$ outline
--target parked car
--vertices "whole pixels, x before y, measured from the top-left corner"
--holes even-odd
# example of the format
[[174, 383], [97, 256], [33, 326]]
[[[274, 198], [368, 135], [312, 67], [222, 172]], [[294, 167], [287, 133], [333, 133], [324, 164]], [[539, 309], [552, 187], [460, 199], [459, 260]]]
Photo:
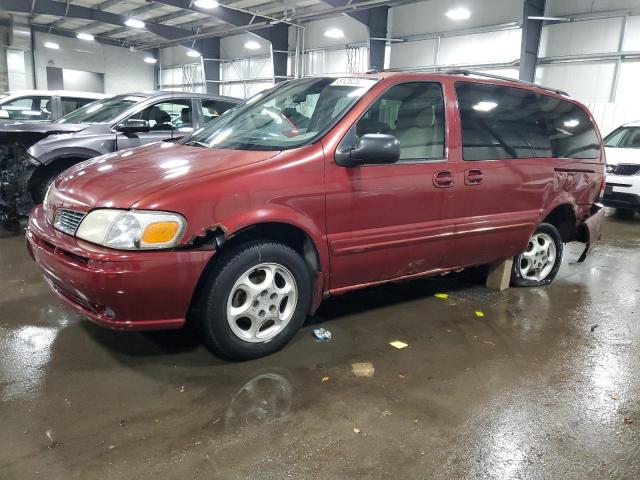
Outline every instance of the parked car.
[[615, 207], [619, 215], [625, 217], [632, 217], [636, 211], [640, 211], [640, 121], [625, 124], [616, 129], [605, 138], [604, 142], [606, 153], [606, 174], [607, 178], [603, 202], [605, 206]]
[[202, 127], [209, 121], [239, 103], [239, 99], [203, 94], [179, 92], [141, 92], [121, 95], [89, 104], [51, 123], [19, 123], [0, 127], [0, 213], [7, 219], [12, 220], [19, 216], [28, 214], [34, 203], [40, 203], [48, 186], [58, 174], [71, 166], [84, 160], [110, 152], [119, 151], [157, 141], [179, 137]]
[[0, 122], [4, 123], [13, 122], [43, 122], [55, 120], [91, 102], [108, 97], [108, 95], [88, 92], [32, 90], [16, 91], [0, 94]]
[[187, 321], [197, 327], [205, 343], [216, 353], [229, 359], [248, 359], [271, 353], [284, 346], [324, 298], [371, 285], [444, 273], [515, 257], [511, 282], [518, 286], [550, 284], [560, 267], [564, 242], [577, 241], [588, 243], [580, 261], [599, 236], [604, 209], [595, 204], [605, 186], [602, 142], [591, 115], [582, 104], [559, 93], [528, 84], [467, 74], [398, 73], [351, 77], [294, 79], [257, 95], [208, 126], [175, 143], [161, 143], [96, 158], [65, 171], [49, 189], [44, 204], [32, 211], [27, 232], [27, 246], [55, 294], [101, 326], [127, 330], [182, 328]]

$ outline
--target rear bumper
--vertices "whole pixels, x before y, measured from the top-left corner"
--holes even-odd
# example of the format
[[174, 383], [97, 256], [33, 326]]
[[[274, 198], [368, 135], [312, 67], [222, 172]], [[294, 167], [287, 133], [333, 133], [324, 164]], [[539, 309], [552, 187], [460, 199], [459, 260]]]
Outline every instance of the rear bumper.
[[591, 208], [589, 217], [580, 223], [578, 227], [578, 240], [586, 244], [585, 249], [577, 262], [583, 262], [601, 237], [601, 230], [605, 215], [605, 210], [603, 206], [599, 204], [593, 204]]
[[179, 328], [184, 325], [191, 300], [201, 274], [214, 252], [201, 250], [149, 252], [122, 252], [96, 246], [57, 231], [46, 221], [42, 207], [38, 206], [32, 211], [26, 235], [27, 248], [43, 272], [45, 279], [57, 296], [92, 321], [104, 327], [123, 330], [153, 330]]

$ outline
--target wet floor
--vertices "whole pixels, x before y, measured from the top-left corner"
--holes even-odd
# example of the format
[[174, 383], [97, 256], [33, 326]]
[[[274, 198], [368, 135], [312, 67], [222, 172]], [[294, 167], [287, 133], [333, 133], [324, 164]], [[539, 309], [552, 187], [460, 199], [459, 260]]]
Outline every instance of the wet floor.
[[[514, 289], [493, 297], [470, 283], [470, 278], [421, 281], [368, 290], [329, 301], [284, 350], [265, 359], [233, 364], [220, 361], [184, 332], [122, 333], [100, 329], [79, 317], [51, 295], [17, 236], [0, 239], [0, 479], [205, 479], [497, 478], [565, 479], [640, 478], [640, 219], [623, 220], [608, 216], [602, 241], [585, 264], [575, 265], [579, 246], [569, 246], [558, 279], [548, 288]], [[318, 344], [310, 334], [315, 323], [332, 330], [333, 340]], [[373, 376], [353, 375], [352, 363], [372, 363]], [[388, 344], [397, 339], [409, 345], [399, 350]], [[433, 296], [447, 292], [447, 299]], [[360, 370], [371, 375], [370, 366]]]

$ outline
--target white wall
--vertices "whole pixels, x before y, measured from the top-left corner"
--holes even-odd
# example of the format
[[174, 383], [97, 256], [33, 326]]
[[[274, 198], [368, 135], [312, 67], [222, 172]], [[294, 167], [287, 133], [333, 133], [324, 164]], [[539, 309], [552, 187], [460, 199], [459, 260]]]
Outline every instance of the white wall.
[[[128, 49], [48, 34], [35, 32], [34, 36], [35, 52], [35, 68], [37, 89], [47, 89], [46, 67], [48, 66], [101, 73], [104, 75], [106, 93], [114, 94], [145, 90], [153, 90], [154, 86], [153, 77], [153, 66], [144, 62], [143, 58], [149, 54], [145, 52], [132, 52]], [[60, 50], [45, 49], [44, 44], [48, 39], [60, 45]]]

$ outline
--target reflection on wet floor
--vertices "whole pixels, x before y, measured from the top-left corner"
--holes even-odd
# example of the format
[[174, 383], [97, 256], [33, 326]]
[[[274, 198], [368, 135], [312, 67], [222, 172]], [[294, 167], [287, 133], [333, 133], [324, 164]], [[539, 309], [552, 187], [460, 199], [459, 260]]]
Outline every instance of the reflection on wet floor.
[[[476, 284], [481, 272], [435, 280], [425, 280], [370, 289], [327, 301], [285, 350], [262, 360], [228, 364], [209, 354], [188, 332], [124, 333], [101, 329], [80, 318], [52, 296], [25, 252], [21, 237], [0, 238], [0, 445], [0, 479], [257, 478], [502, 478], [640, 478], [640, 329], [638, 318], [640, 291], [640, 221], [607, 217], [603, 241], [585, 264], [575, 264], [580, 246], [568, 245], [566, 260], [555, 283], [548, 288], [514, 289], [485, 300]], [[331, 342], [316, 342], [310, 331], [319, 325], [332, 331]], [[370, 364], [371, 375], [355, 375], [352, 364]], [[392, 340], [408, 344], [408, 348], [392, 348]], [[446, 291], [447, 299], [433, 296]]]

